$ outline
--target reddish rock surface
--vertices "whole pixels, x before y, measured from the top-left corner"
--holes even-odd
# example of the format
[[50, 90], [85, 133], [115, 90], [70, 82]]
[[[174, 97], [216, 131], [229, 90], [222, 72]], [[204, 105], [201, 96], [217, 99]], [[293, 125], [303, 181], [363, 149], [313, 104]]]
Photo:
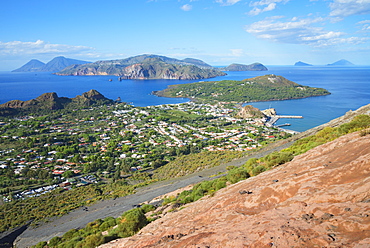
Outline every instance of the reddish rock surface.
[[[291, 162], [238, 183], [221, 190], [212, 197], [208, 197], [188, 205], [180, 211], [169, 213], [145, 227], [136, 235], [129, 238], [117, 240], [101, 246], [105, 248], [128, 247], [234, 247], [361, 247], [370, 247], [370, 135], [360, 137], [358, 133], [354, 133], [342, 137], [334, 141], [318, 147], [302, 155], [298, 156]], [[250, 191], [250, 194], [244, 193], [242, 191]]]

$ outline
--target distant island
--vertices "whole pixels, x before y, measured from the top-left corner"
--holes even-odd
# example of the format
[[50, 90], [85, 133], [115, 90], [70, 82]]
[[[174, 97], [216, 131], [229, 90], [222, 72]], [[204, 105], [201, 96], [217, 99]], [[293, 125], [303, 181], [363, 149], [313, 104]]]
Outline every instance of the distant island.
[[57, 72], [69, 66], [76, 64], [84, 64], [89, 63], [91, 62], [79, 60], [67, 58], [60, 56], [54, 58], [46, 64], [36, 59], [33, 59], [21, 67], [12, 71], [13, 72]]
[[240, 81], [227, 80], [219, 81], [172, 85], [165, 90], [152, 92], [157, 96], [170, 97], [175, 97], [188, 98], [199, 101], [210, 102], [237, 103], [241, 103], [261, 101], [296, 99], [309, 97], [327, 95], [331, 93], [324, 89], [300, 85], [281, 76], [271, 74], [268, 75], [251, 78]]
[[331, 64], [326, 64], [329, 66], [347, 66], [354, 65], [354, 64], [347, 60], [343, 59], [339, 60]]
[[90, 75], [114, 75], [119, 77], [119, 80], [130, 79], [171, 79], [186, 80], [212, 78], [214, 77], [227, 75], [225, 73], [211, 66], [200, 60], [187, 58], [187, 59], [182, 60], [156, 55], [140, 55], [137, 56], [119, 60], [100, 61], [93, 63], [78, 65], [72, 65], [57, 73], [57, 75], [67, 75], [71, 76]]
[[21, 114], [36, 113], [53, 110], [64, 109], [81, 108], [96, 105], [108, 104], [113, 103], [113, 100], [106, 98], [100, 93], [93, 89], [89, 91], [75, 97], [76, 98], [59, 97], [55, 92], [49, 93], [45, 93], [34, 99], [26, 101], [14, 100], [5, 103], [0, 105], [0, 116], [7, 116]]
[[220, 68], [220, 70], [225, 71], [266, 71], [268, 70], [263, 64], [259, 63], [254, 63], [249, 65], [239, 64], [234, 63], [226, 67], [222, 68]]
[[310, 64], [300, 61], [297, 62], [293, 65], [296, 66], [312, 66], [312, 64]]

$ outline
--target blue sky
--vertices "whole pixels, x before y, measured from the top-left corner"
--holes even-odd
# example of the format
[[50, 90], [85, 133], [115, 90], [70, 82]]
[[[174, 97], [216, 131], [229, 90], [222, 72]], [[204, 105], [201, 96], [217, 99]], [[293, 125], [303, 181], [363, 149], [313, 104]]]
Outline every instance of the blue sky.
[[228, 65], [232, 63], [250, 64], [256, 62], [268, 65], [291, 65], [300, 60], [311, 64], [320, 65], [331, 63], [343, 58], [357, 65], [370, 65], [370, 0], [258, 0], [254, 1], [238, 0], [76, 0], [2, 0], [0, 4], [0, 71], [7, 71], [20, 67], [31, 59], [37, 59], [46, 62], [57, 56], [61, 56], [90, 61], [125, 58], [142, 54], [157, 54], [182, 59], [190, 57], [200, 59], [212, 65]]

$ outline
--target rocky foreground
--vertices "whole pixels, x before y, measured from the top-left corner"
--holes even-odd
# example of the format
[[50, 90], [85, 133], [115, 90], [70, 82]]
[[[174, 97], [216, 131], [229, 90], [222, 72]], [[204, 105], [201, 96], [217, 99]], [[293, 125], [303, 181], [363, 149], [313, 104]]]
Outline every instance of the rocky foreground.
[[124, 239], [117, 240], [101, 246], [103, 248], [132, 247], [249, 247], [370, 247], [370, 135], [360, 137], [359, 133], [353, 133], [313, 149], [302, 155], [295, 157], [293, 161], [281, 166], [218, 191], [213, 197], [208, 197], [188, 205], [183, 209], [177, 212], [167, 213], [164, 217], [153, 222], [141, 230], [137, 235]]

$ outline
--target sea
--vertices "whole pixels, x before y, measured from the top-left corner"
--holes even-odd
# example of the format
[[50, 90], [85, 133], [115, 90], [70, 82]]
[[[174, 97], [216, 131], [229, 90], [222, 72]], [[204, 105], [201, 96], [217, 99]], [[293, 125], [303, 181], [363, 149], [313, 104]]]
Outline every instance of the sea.
[[182, 103], [190, 100], [183, 98], [172, 98], [158, 97], [152, 94], [153, 91], [165, 89], [168, 85], [190, 83], [204, 81], [240, 80], [268, 74], [279, 75], [299, 84], [327, 89], [331, 94], [326, 96], [311, 97], [302, 99], [246, 103], [260, 109], [275, 108], [279, 115], [301, 115], [304, 119], [280, 119], [275, 125], [290, 123], [288, 129], [301, 132], [322, 124], [343, 115], [349, 110], [353, 110], [370, 103], [370, 66], [309, 66], [305, 67], [291, 66], [267, 66], [269, 70], [263, 71], [227, 72], [227, 76], [201, 80], [125, 80], [119, 81], [117, 76], [60, 76], [44, 72], [30, 73], [0, 72], [0, 104], [13, 100], [27, 101], [47, 92], [55, 92], [61, 97], [74, 97], [94, 88], [108, 98], [115, 100], [119, 97], [123, 101], [140, 107], [156, 105]]

